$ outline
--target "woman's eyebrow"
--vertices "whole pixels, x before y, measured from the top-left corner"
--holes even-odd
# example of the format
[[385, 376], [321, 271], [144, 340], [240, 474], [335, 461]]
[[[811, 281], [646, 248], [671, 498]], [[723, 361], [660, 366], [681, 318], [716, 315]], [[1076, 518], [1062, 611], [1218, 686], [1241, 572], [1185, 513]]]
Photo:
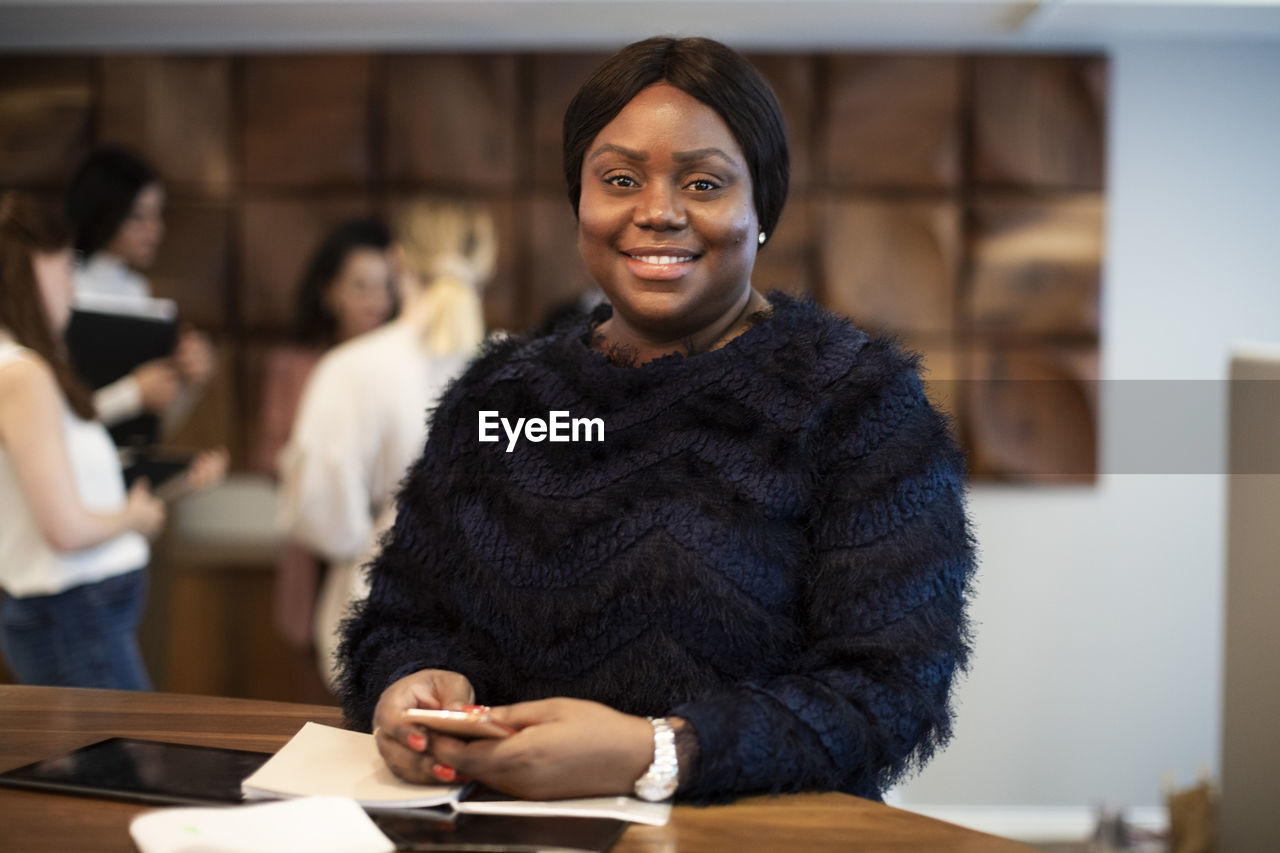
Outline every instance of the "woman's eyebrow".
[[739, 162], [721, 149], [714, 147], [708, 147], [681, 152], [673, 152], [671, 156], [677, 162], [687, 162], [699, 160], [711, 157], [717, 157], [722, 159], [731, 165], [737, 166]]
[[626, 148], [615, 144], [607, 143], [600, 146], [589, 155], [588, 162], [606, 153], [617, 153], [629, 159], [640, 161], [644, 161], [648, 159], [648, 153]]

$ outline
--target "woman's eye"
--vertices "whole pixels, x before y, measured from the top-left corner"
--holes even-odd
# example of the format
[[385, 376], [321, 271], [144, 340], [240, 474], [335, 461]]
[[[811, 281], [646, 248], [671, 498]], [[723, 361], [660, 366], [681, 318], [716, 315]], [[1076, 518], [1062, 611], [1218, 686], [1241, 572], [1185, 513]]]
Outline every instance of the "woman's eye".
[[630, 176], [624, 175], [613, 175], [605, 178], [605, 182], [615, 186], [627, 188], [636, 186], [635, 182]]
[[698, 191], [710, 191], [718, 188], [718, 185], [712, 181], [707, 179], [696, 179], [688, 184], [688, 188]]

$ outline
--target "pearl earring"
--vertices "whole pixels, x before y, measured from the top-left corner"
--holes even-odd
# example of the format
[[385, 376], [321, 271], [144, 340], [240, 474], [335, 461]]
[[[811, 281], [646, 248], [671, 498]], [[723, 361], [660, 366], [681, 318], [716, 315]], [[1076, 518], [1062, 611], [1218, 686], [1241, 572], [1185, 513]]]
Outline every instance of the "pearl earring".
[[758, 235], [758, 245], [762, 246], [766, 243], [767, 236], [765, 232], [761, 231]]

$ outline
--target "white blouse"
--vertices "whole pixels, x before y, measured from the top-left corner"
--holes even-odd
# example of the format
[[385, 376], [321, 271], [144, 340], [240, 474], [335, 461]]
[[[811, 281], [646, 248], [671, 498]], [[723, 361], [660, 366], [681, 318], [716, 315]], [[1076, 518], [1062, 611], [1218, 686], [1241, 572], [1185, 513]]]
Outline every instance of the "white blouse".
[[[149, 545], [140, 533], [125, 532], [102, 544], [75, 552], [58, 552], [45, 540], [7, 448], [0, 444], [0, 585], [7, 594], [17, 597], [52, 594], [144, 567], [149, 559]], [[62, 417], [63, 435], [77, 494], [84, 507], [91, 512], [114, 513], [124, 508], [127, 498], [116, 449], [101, 422], [79, 419], [63, 401]], [[0, 337], [0, 371], [21, 359], [37, 357], [7, 337]]]
[[421, 451], [426, 438], [428, 413], [447, 383], [460, 372], [467, 359], [462, 356], [436, 356], [426, 352], [417, 329], [395, 321], [337, 347], [325, 355], [308, 378], [290, 436], [279, 460], [282, 526], [287, 533], [332, 561], [350, 561], [359, 557], [375, 539], [374, 521], [392, 504], [400, 480]]
[[372, 556], [380, 537], [394, 522], [396, 492], [405, 472], [423, 450], [429, 413], [448, 382], [464, 369], [469, 356], [430, 354], [419, 329], [399, 320], [333, 348], [319, 362], [307, 381], [289, 440], [280, 456], [280, 527], [289, 536], [332, 562], [317, 607], [314, 630], [322, 671], [331, 679], [337, 624], [352, 601], [368, 594], [359, 567]]

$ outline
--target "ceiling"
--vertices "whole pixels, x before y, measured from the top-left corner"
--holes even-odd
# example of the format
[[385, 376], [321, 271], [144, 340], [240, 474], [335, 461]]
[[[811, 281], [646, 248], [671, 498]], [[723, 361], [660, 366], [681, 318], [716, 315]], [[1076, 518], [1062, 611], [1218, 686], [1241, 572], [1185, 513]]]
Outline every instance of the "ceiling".
[[1273, 40], [1280, 44], [1280, 0], [1235, 0], [1231, 2], [1189, 2], [1185, 0], [1044, 0], [1040, 2], [945, 0], [478, 0], [0, 0], [0, 51], [143, 50], [169, 51], [362, 49], [479, 50], [608, 49], [651, 34], [710, 35], [744, 49], [771, 50], [876, 47], [1100, 48], [1122, 39]]

